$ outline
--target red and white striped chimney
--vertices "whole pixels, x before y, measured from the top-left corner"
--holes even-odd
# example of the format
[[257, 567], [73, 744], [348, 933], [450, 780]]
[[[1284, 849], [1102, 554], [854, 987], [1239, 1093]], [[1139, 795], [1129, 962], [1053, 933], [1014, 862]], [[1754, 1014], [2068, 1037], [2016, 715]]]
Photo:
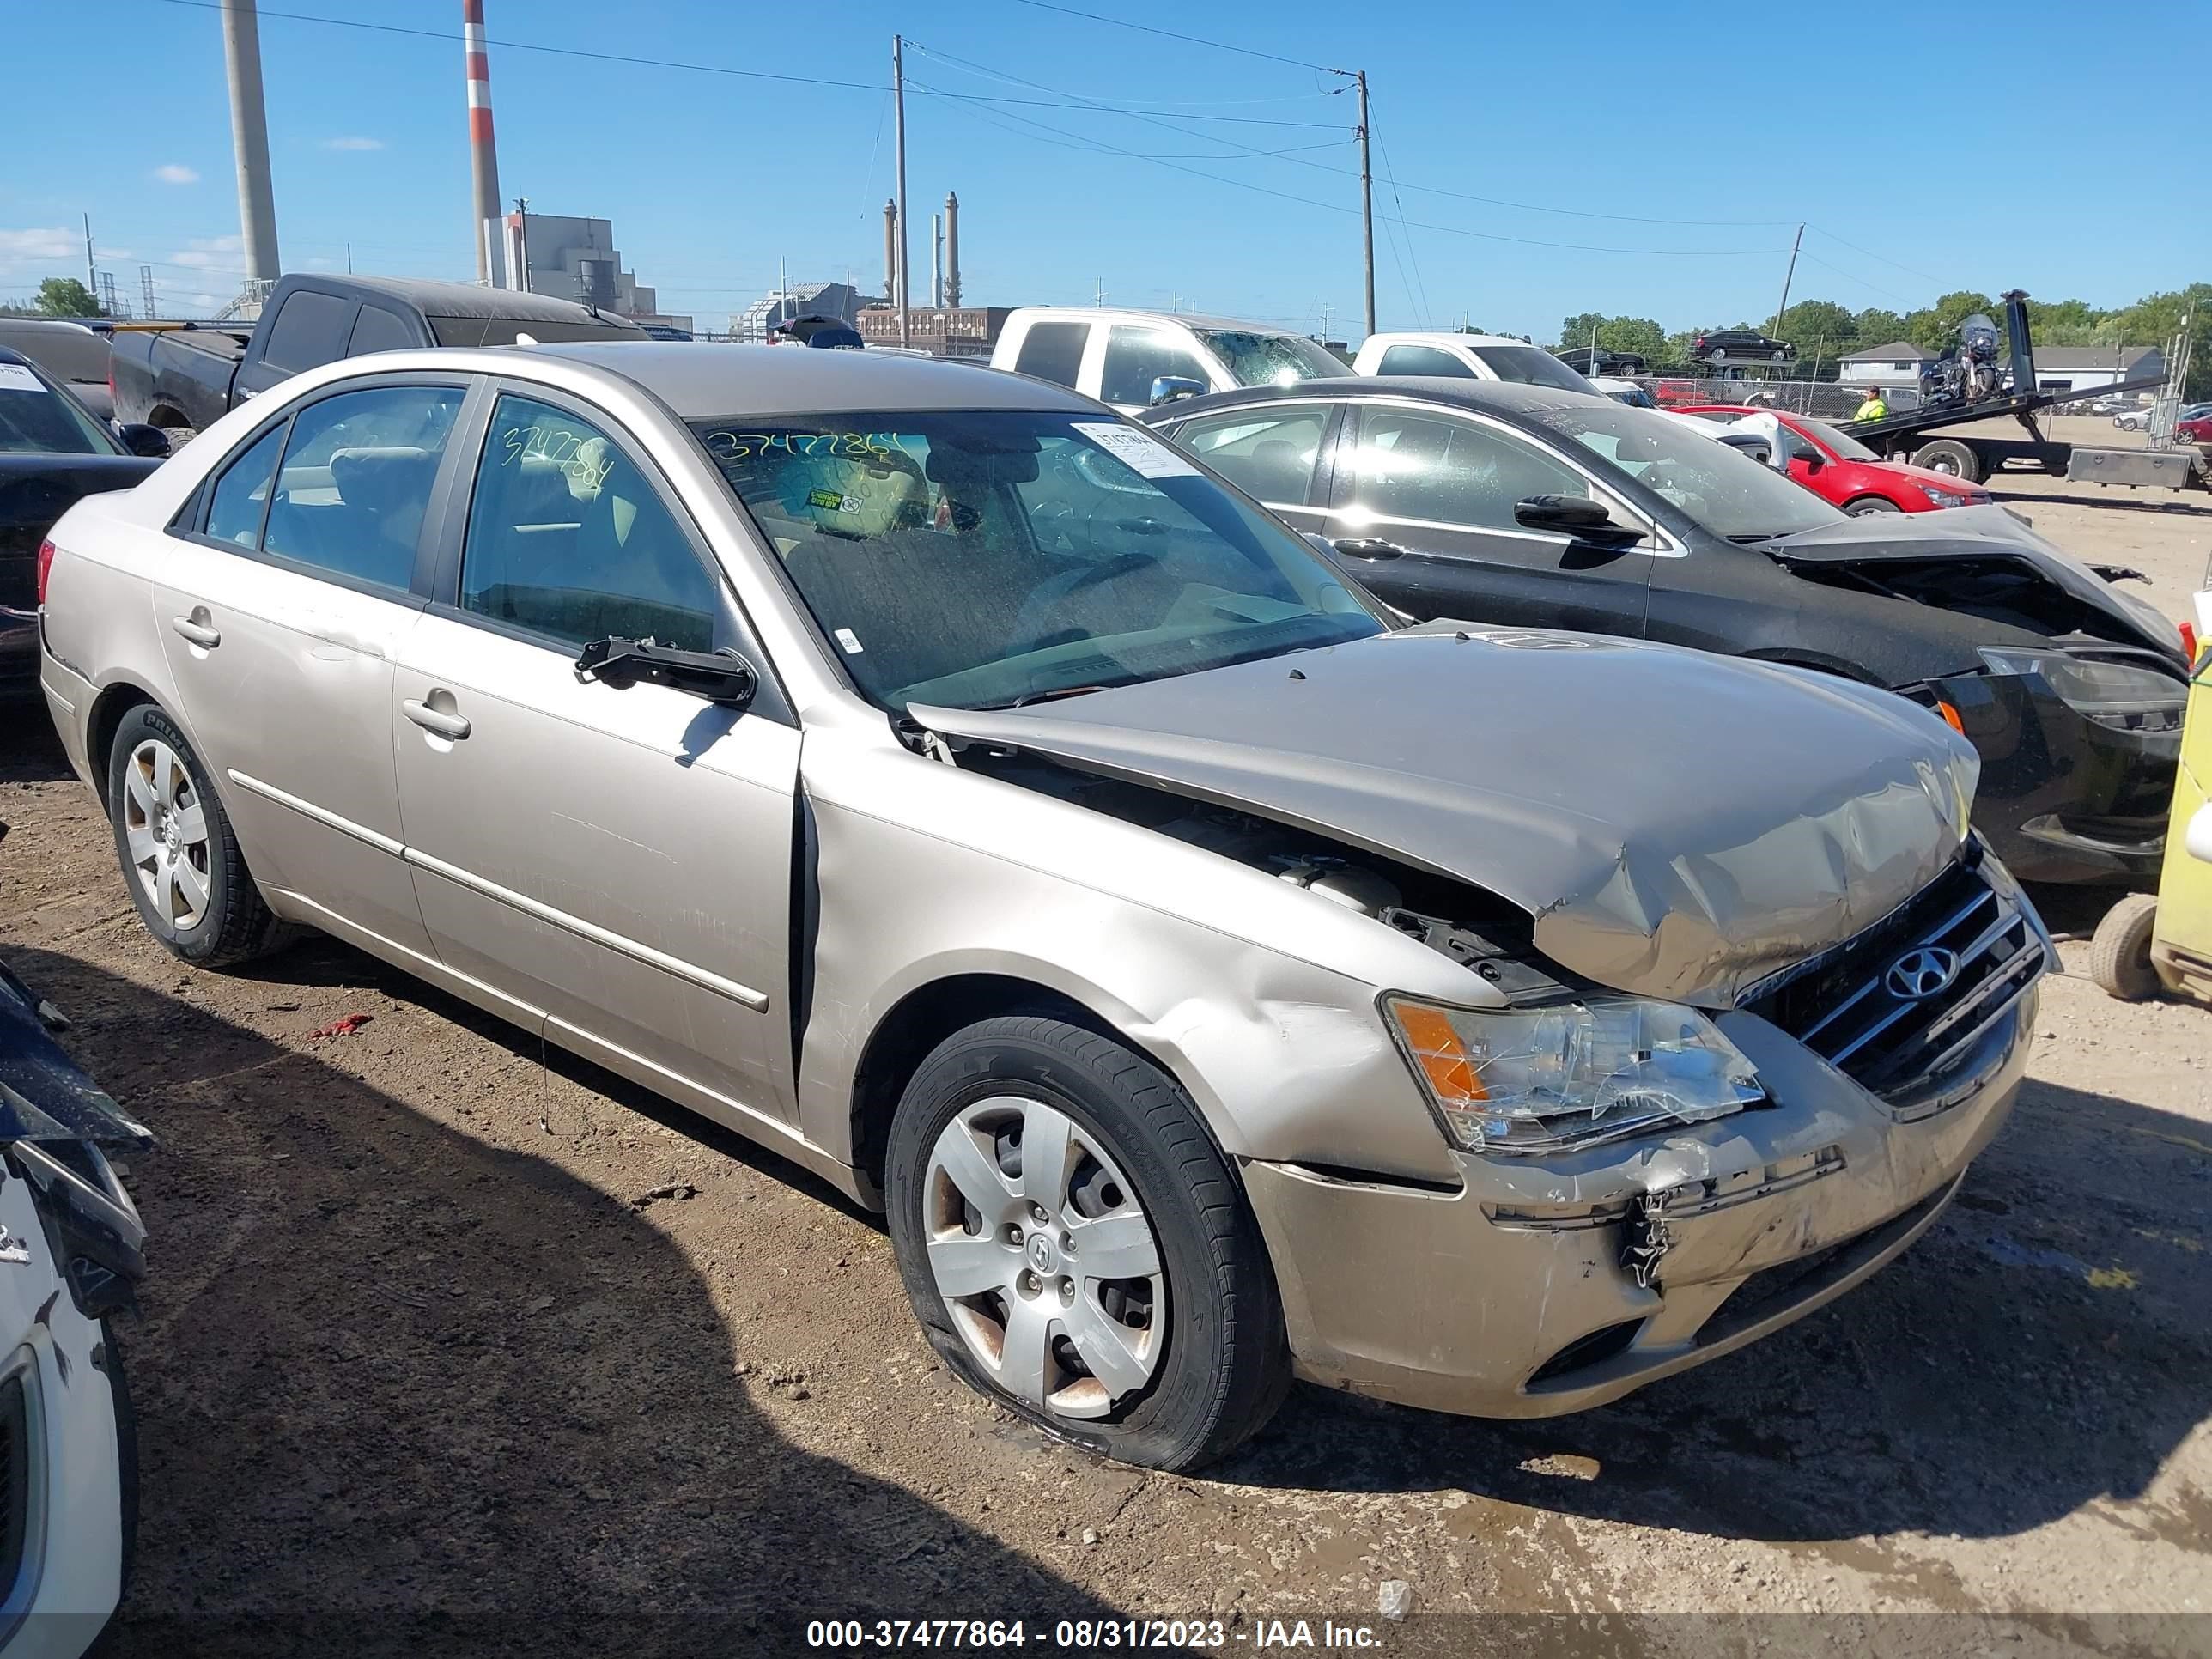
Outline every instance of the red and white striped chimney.
[[489, 92], [483, 0], [463, 0], [473, 198], [472, 223], [479, 282], [495, 287], [506, 286], [503, 236]]

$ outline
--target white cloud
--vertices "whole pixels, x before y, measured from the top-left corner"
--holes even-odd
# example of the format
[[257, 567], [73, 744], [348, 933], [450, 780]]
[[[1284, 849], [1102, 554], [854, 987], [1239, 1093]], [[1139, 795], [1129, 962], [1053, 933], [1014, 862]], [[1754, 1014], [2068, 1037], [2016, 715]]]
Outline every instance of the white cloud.
[[186, 185], [198, 183], [200, 179], [199, 173], [189, 167], [174, 163], [163, 165], [155, 169], [151, 176], [159, 181], [172, 185]]
[[241, 238], [234, 234], [209, 239], [194, 239], [185, 249], [171, 252], [167, 263], [178, 266], [232, 272], [240, 269], [237, 262], [242, 248]]
[[0, 272], [12, 274], [23, 266], [67, 259], [82, 259], [82, 246], [78, 233], [64, 228], [41, 228], [0, 229]]
[[336, 137], [322, 141], [322, 147], [329, 149], [346, 151], [370, 151], [380, 150], [385, 148], [384, 141], [372, 137], [355, 136]]

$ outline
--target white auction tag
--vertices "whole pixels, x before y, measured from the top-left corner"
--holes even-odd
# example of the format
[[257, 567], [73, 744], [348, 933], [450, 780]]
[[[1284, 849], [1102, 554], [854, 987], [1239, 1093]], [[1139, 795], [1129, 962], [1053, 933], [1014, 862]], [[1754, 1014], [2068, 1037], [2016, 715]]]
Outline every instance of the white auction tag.
[[1074, 428], [1144, 477], [1153, 478], [1199, 476], [1197, 469], [1164, 441], [1140, 428], [1116, 422], [1083, 421], [1073, 422]]
[[0, 362], [0, 390], [26, 391], [45, 392], [48, 389], [26, 365]]

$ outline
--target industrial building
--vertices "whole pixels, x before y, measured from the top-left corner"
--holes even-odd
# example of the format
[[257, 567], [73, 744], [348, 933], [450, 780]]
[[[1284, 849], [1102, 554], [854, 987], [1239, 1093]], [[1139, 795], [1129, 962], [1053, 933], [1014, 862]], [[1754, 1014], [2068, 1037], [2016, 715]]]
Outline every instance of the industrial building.
[[662, 323], [690, 331], [691, 317], [664, 315], [658, 308], [656, 290], [637, 283], [633, 273], [623, 268], [610, 220], [521, 211], [508, 216], [511, 238], [518, 231], [524, 252], [525, 286], [532, 293], [582, 302], [642, 322]]
[[884, 303], [878, 296], [863, 296], [852, 283], [794, 283], [769, 291], [743, 310], [730, 316], [731, 337], [745, 342], [767, 341], [778, 325], [806, 316], [833, 317], [857, 327], [856, 319], [866, 307]]
[[860, 310], [855, 325], [869, 345], [896, 346], [904, 343], [935, 356], [955, 357], [988, 357], [1013, 307], [914, 307], [909, 315], [908, 340], [902, 342], [896, 308], [880, 305]]

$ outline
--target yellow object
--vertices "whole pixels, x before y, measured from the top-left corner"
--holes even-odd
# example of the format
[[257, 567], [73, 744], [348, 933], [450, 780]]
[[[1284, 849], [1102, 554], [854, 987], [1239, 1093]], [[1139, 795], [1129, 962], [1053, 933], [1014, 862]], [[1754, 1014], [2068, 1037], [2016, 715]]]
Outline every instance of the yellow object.
[[2191, 682], [2185, 714], [2174, 800], [2167, 832], [2150, 954], [2160, 977], [2172, 992], [2212, 1004], [2212, 648], [2201, 653]]
[[1886, 403], [1878, 392], [1869, 393], [1856, 412], [1852, 419], [1861, 422], [1884, 418], [1889, 412]]

